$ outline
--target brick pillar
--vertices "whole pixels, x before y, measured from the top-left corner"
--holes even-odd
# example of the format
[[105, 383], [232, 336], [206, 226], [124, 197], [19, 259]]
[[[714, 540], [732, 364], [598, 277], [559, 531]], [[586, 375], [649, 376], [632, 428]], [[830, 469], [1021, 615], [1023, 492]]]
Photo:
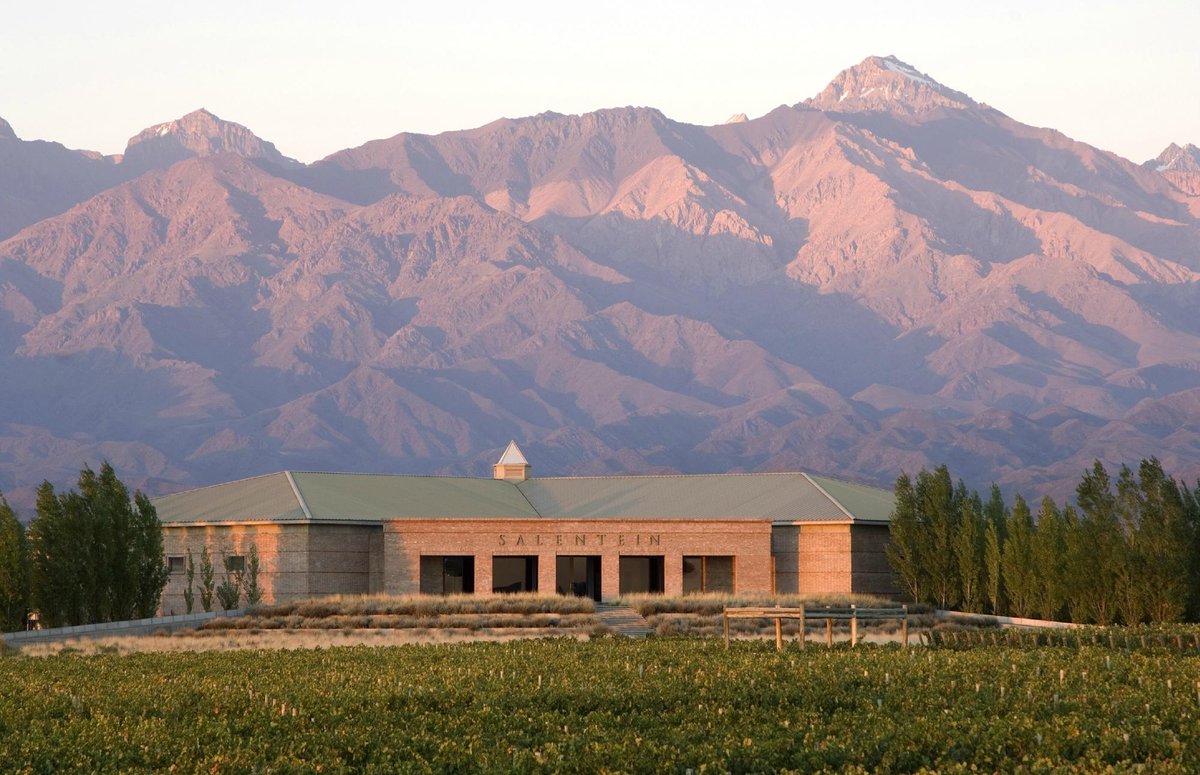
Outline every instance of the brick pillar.
[[619, 555], [615, 552], [601, 554], [601, 596], [604, 601], [615, 599], [619, 596]]
[[674, 552], [666, 552], [664, 556], [664, 594], [670, 596], [681, 596], [683, 592], [682, 585], [683, 581], [682, 564], [682, 553]]
[[486, 553], [482, 554], [475, 554], [475, 588], [476, 594], [491, 594], [493, 576], [492, 557], [491, 553]]
[[547, 553], [543, 552], [538, 555], [538, 593], [542, 595], [551, 595], [556, 593], [556, 556], [553, 552]]

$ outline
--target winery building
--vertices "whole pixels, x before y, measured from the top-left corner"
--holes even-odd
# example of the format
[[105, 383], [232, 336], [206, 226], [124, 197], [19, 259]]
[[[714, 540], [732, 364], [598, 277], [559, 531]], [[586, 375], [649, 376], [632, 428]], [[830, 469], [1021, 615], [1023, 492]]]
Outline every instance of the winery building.
[[568, 477], [531, 478], [531, 466], [513, 442], [498, 461], [491, 479], [287, 471], [172, 494], [153, 501], [164, 527], [164, 548], [171, 574], [164, 594], [163, 613], [184, 612], [186, 552], [198, 563], [201, 551], [207, 545], [220, 582], [226, 568], [241, 569], [252, 544], [259, 558], [265, 603], [340, 593], [432, 594], [525, 591], [581, 595], [603, 600], [641, 591], [672, 595], [702, 591], [821, 594], [854, 593], [895, 594], [884, 551], [893, 499], [885, 490], [803, 473]]

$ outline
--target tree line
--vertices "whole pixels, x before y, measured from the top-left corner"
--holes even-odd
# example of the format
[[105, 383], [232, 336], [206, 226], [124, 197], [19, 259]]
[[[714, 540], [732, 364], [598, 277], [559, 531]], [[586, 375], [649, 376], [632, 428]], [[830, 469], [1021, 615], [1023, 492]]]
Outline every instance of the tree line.
[[1086, 471], [1076, 489], [1076, 502], [1059, 504], [1045, 496], [1034, 510], [1019, 494], [1008, 504], [995, 484], [986, 500], [959, 481], [954, 484], [947, 466], [922, 471], [913, 479], [904, 473], [895, 481], [895, 508], [886, 552], [902, 591], [914, 600], [949, 609], [1099, 624], [1192, 621], [1200, 620], [1200, 483], [1191, 489], [1165, 474], [1158, 459], [1142, 460], [1136, 470], [1123, 465], [1114, 480], [1098, 460]]
[[169, 574], [164, 562], [161, 524], [150, 500], [138, 490], [132, 495], [107, 461], [97, 473], [86, 467], [80, 473], [76, 488], [59, 493], [46, 481], [37, 490], [35, 517], [26, 529], [0, 494], [0, 630], [22, 629], [29, 608], [37, 609], [45, 626], [67, 626], [154, 616]]

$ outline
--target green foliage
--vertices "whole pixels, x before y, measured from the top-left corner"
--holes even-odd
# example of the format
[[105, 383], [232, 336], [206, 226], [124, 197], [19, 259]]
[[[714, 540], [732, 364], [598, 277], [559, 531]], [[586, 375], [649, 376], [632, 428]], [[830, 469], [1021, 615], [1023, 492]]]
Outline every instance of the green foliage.
[[69, 625], [129, 619], [154, 615], [167, 578], [162, 551], [161, 527], [150, 501], [139, 492], [132, 497], [109, 463], [104, 462], [98, 475], [88, 467], [79, 473], [78, 488], [58, 495], [47, 481], [38, 489], [37, 516], [30, 527], [33, 568], [33, 598], [45, 621], [51, 625]]
[[636, 642], [555, 640], [303, 651], [164, 654], [0, 660], [0, 742], [5, 769], [17, 772], [708, 772], [1190, 772], [1200, 760], [1200, 729], [1192, 658], [1096, 649], [974, 648], [966, 651], [886, 648], [790, 648], [778, 655], [769, 642], [736, 643], [727, 651], [716, 641], [663, 638]]
[[1010, 511], [995, 484], [986, 503], [960, 483], [952, 491], [947, 467], [919, 473], [914, 483], [906, 474], [897, 479], [891, 545], [885, 550], [903, 590], [915, 600], [970, 611], [1056, 618], [1065, 615], [1077, 623], [1162, 623], [1200, 617], [1200, 483], [1191, 491], [1166, 475], [1157, 459], [1142, 460], [1137, 470], [1122, 466], [1115, 484], [1099, 460], [1085, 473], [1077, 489], [1078, 510], [1069, 503], [1060, 509], [1051, 497], [1043, 498], [1035, 521], [1026, 502], [1018, 494]]
[[190, 547], [186, 554], [186, 564], [185, 568], [186, 586], [183, 595], [187, 614], [192, 613], [194, 608], [194, 600], [195, 596], [194, 591], [195, 567], [193, 556]]
[[4, 497], [0, 493], [0, 631], [14, 631], [22, 628], [30, 600], [30, 562], [25, 530]]
[[216, 587], [216, 594], [219, 603], [225, 611], [233, 610], [239, 607], [242, 591], [243, 571], [230, 572], [229, 558], [223, 558], [224, 576], [221, 584]]
[[202, 550], [200, 561], [200, 595], [201, 605], [204, 612], [211, 612], [215, 585], [214, 576], [214, 569], [210, 553], [206, 545]]
[[954, 553], [957, 565], [962, 608], [968, 611], [981, 611], [983, 597], [984, 563], [983, 518], [977, 498], [967, 498], [962, 501], [961, 515], [957, 532], [954, 541]]
[[1044, 619], [1056, 619], [1062, 611], [1066, 597], [1066, 579], [1063, 569], [1063, 559], [1066, 555], [1066, 546], [1062, 516], [1053, 499], [1046, 497], [1042, 500], [1037, 519], [1037, 528], [1032, 537], [1032, 564], [1034, 579], [1032, 594], [1032, 608], [1037, 616]]
[[[1000, 522], [987, 517], [984, 545], [984, 574], [985, 594], [989, 609], [994, 614], [1002, 614], [1002, 558], [1000, 538]], [[1000, 521], [1006, 519], [1001, 513]]]
[[894, 487], [895, 509], [891, 517], [889, 541], [884, 551], [902, 587], [914, 601], [925, 600], [926, 581], [925, 554], [929, 549], [926, 527], [916, 500], [916, 493], [908, 474], [901, 474]]
[[1002, 572], [1006, 594], [1012, 614], [1021, 617], [1032, 616], [1036, 579], [1032, 552], [1033, 526], [1030, 511], [1024, 499], [1018, 494], [1006, 524], [1006, 538], [1002, 550]]
[[247, 606], [251, 607], [258, 606], [261, 602], [263, 593], [258, 581], [260, 572], [260, 560], [255, 544], [251, 544], [247, 554], [243, 588]]

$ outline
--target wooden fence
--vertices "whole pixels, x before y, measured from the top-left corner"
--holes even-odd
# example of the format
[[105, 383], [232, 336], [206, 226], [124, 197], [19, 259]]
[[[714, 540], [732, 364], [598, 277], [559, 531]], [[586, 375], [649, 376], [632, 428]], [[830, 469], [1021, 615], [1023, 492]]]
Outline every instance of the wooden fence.
[[775, 626], [775, 640], [777, 650], [782, 650], [782, 619], [795, 619], [799, 621], [799, 644], [802, 649], [806, 641], [806, 621], [811, 620], [825, 620], [827, 646], [832, 646], [833, 621], [848, 621], [850, 625], [850, 640], [852, 648], [858, 641], [858, 620], [883, 620], [894, 619], [902, 621], [902, 643], [904, 648], [908, 647], [909, 612], [906, 605], [894, 608], [862, 608], [852, 605], [848, 607], [826, 607], [817, 608], [773, 606], [725, 608], [723, 614], [724, 647], [729, 648], [730, 638], [730, 619], [739, 618], [762, 619], [773, 619]]

